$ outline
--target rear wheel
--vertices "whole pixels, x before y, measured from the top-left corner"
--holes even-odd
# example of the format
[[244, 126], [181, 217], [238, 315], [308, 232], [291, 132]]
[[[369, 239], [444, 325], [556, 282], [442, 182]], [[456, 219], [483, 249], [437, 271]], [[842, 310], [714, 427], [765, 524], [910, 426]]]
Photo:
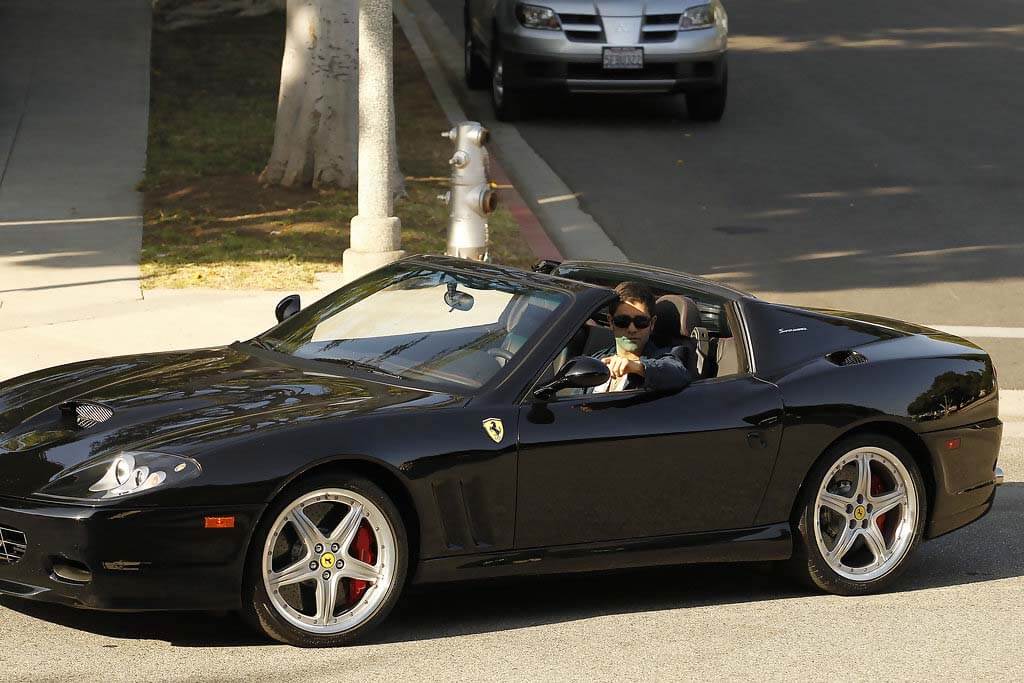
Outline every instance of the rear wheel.
[[382, 490], [367, 479], [338, 473], [313, 477], [284, 493], [267, 513], [255, 537], [248, 560], [245, 588], [246, 616], [269, 637], [295, 646], [318, 647], [342, 645], [360, 638], [384, 619], [399, 597], [409, 567], [406, 534], [398, 509]]
[[524, 105], [522, 91], [516, 90], [507, 86], [505, 76], [504, 55], [496, 36], [493, 41], [494, 47], [491, 63], [491, 96], [493, 109], [496, 117], [502, 121], [513, 121], [522, 117]]
[[862, 435], [842, 442], [830, 449], [810, 473], [804, 490], [798, 525], [798, 537], [792, 565], [798, 575], [811, 585], [827, 592], [844, 595], [866, 594], [884, 589], [905, 569], [909, 558], [922, 538], [927, 509], [927, 498], [922, 477], [914, 460], [901, 444], [883, 435]]
[[728, 68], [724, 69], [721, 84], [711, 89], [690, 92], [686, 93], [687, 112], [690, 119], [700, 121], [719, 121], [724, 114], [727, 99], [728, 79]]
[[487, 88], [490, 82], [490, 75], [476, 48], [468, 15], [464, 20], [464, 70], [465, 82], [470, 89], [479, 90]]

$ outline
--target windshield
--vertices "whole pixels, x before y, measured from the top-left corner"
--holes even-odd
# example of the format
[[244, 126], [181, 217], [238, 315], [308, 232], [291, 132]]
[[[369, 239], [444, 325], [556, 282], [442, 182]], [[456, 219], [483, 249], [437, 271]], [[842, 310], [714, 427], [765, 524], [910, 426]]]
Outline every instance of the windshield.
[[428, 383], [455, 384], [473, 389], [483, 386], [521, 353], [539, 332], [547, 328], [570, 298], [561, 292], [536, 288], [527, 284], [420, 265], [398, 264], [381, 270], [330, 295], [257, 338], [259, 345], [300, 358], [336, 364]]

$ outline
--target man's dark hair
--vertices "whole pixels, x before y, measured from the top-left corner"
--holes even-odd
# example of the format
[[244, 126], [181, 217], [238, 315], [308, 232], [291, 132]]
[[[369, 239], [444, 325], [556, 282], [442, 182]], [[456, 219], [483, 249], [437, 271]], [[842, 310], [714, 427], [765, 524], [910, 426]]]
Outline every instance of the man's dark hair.
[[621, 302], [625, 301], [640, 302], [645, 308], [648, 315], [654, 317], [656, 302], [653, 292], [646, 286], [641, 283], [633, 281], [627, 281], [621, 283], [615, 287], [615, 291], [619, 298], [609, 305], [610, 315], [614, 315], [616, 309]]

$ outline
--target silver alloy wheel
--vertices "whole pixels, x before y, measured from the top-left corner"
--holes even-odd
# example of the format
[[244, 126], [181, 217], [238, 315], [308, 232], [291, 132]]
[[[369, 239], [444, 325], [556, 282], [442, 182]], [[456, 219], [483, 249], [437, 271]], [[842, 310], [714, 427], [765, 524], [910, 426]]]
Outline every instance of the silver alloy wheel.
[[[272, 526], [263, 550], [262, 574], [265, 587], [272, 604], [281, 617], [303, 631], [318, 635], [334, 635], [354, 629], [369, 620], [379, 609], [393, 589], [397, 552], [395, 533], [385, 514], [366, 497], [353, 491], [333, 488], [314, 491], [300, 497], [282, 511]], [[356, 559], [350, 552], [363, 521], [368, 522], [377, 554], [373, 564]], [[355, 604], [339, 605], [339, 595], [347, 596], [353, 580], [367, 582], [368, 586]], [[303, 587], [316, 593], [312, 610], [301, 610], [295, 603], [295, 594]], [[284, 566], [280, 566], [282, 548], [286, 548], [290, 557]], [[334, 517], [327, 532], [320, 527]], [[346, 607], [339, 614], [338, 606]]]
[[492, 77], [492, 84], [493, 98], [496, 105], [501, 106], [504, 104], [503, 64], [503, 60], [499, 52], [494, 58], [495, 62]]
[[919, 493], [907, 467], [892, 453], [876, 446], [863, 446], [846, 453], [829, 469], [820, 486], [814, 504], [814, 535], [819, 551], [831, 569], [845, 579], [858, 582], [875, 580], [887, 574], [898, 566], [913, 544], [919, 513]]

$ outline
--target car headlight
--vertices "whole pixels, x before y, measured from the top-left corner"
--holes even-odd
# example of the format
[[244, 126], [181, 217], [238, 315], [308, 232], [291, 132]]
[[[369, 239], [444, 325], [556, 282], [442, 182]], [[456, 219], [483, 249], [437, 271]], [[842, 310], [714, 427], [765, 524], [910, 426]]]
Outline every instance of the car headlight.
[[515, 11], [516, 15], [521, 25], [527, 28], [554, 30], [559, 30], [561, 27], [558, 16], [553, 10], [546, 7], [524, 4], [517, 4]]
[[716, 18], [716, 8], [715, 4], [705, 4], [691, 7], [685, 10], [680, 17], [679, 29], [684, 31], [707, 28], [715, 24]]
[[123, 452], [113, 456], [106, 456], [89, 461], [62, 473], [38, 491], [39, 495], [55, 498], [92, 502], [101, 502], [138, 495], [160, 487], [176, 484], [199, 475], [201, 467], [195, 460], [182, 456], [150, 452]]

